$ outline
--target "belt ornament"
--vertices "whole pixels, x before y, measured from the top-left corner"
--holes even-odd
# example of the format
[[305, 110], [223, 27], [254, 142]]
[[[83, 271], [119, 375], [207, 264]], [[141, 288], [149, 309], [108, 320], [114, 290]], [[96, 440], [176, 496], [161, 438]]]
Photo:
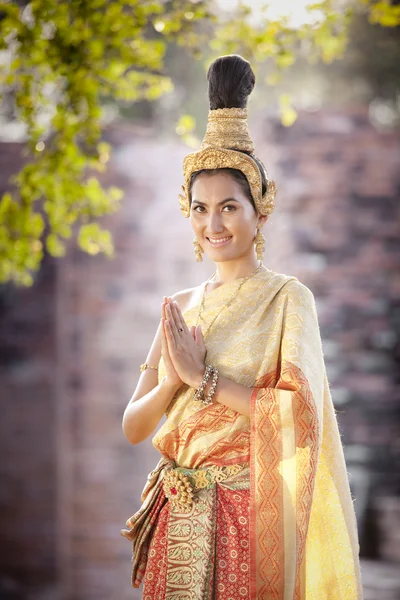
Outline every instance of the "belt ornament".
[[169, 469], [165, 474], [163, 478], [163, 488], [165, 496], [169, 499], [173, 508], [183, 512], [190, 512], [195, 501], [195, 490], [204, 489], [212, 486], [213, 484], [222, 482], [229, 477], [237, 475], [246, 465], [242, 464], [234, 464], [236, 465], [222, 466], [213, 465], [203, 469], [187, 469], [180, 467]]

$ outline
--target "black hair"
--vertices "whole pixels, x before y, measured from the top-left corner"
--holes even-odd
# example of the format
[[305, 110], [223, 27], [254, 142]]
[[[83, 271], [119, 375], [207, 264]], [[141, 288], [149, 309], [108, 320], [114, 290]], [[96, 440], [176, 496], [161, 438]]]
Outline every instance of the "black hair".
[[[255, 76], [250, 63], [239, 55], [232, 54], [217, 58], [210, 66], [207, 73], [209, 104], [211, 110], [222, 108], [247, 108], [247, 99], [255, 86]], [[192, 173], [189, 186], [189, 201], [191, 205], [191, 192], [194, 181], [200, 174], [205, 173], [210, 175], [222, 172], [229, 174], [241, 187], [244, 193], [251, 203], [256, 212], [256, 208], [247, 178], [240, 169], [226, 168], [218, 169], [204, 169]], [[251, 156], [258, 166], [260, 171], [262, 184], [262, 195], [266, 193], [268, 184], [264, 168], [260, 160], [251, 153], [241, 150], [240, 151]]]

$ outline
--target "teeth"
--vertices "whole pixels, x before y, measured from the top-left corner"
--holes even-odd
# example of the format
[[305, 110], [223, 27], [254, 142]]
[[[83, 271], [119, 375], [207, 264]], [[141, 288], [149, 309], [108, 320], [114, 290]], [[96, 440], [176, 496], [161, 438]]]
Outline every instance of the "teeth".
[[226, 238], [217, 239], [209, 238], [209, 241], [213, 244], [221, 244], [229, 240], [231, 238], [229, 237], [224, 237]]

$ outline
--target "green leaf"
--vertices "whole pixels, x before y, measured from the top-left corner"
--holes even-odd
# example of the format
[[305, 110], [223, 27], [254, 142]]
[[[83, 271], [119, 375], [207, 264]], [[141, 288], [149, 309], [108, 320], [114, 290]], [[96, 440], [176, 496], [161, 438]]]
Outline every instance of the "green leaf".
[[58, 237], [54, 234], [49, 234], [46, 239], [46, 246], [48, 251], [52, 256], [56, 257], [60, 257], [65, 255], [65, 244], [60, 241]]
[[190, 133], [195, 129], [196, 123], [196, 119], [192, 115], [186, 114], [181, 116], [176, 126], [176, 133], [181, 136], [186, 135]]
[[286, 127], [290, 127], [297, 119], [297, 113], [291, 103], [291, 98], [288, 94], [283, 94], [279, 97], [280, 107], [280, 112], [281, 120], [282, 124]]
[[78, 236], [78, 244], [83, 250], [92, 255], [95, 255], [99, 253], [103, 253], [110, 258], [114, 255], [114, 250], [112, 240], [111, 233], [105, 229], [101, 229], [97, 223], [92, 223], [81, 226]]

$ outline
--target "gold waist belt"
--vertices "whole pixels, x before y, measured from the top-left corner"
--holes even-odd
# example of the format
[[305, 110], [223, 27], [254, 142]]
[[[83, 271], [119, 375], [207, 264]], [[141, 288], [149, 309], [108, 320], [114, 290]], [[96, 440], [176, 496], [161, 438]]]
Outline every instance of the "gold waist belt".
[[166, 471], [163, 480], [163, 488], [165, 495], [171, 503], [172, 507], [183, 512], [190, 512], [194, 501], [194, 495], [196, 490], [208, 488], [229, 478], [236, 475], [246, 467], [248, 463], [223, 466], [212, 465], [202, 469], [189, 469], [181, 467], [172, 468]]

